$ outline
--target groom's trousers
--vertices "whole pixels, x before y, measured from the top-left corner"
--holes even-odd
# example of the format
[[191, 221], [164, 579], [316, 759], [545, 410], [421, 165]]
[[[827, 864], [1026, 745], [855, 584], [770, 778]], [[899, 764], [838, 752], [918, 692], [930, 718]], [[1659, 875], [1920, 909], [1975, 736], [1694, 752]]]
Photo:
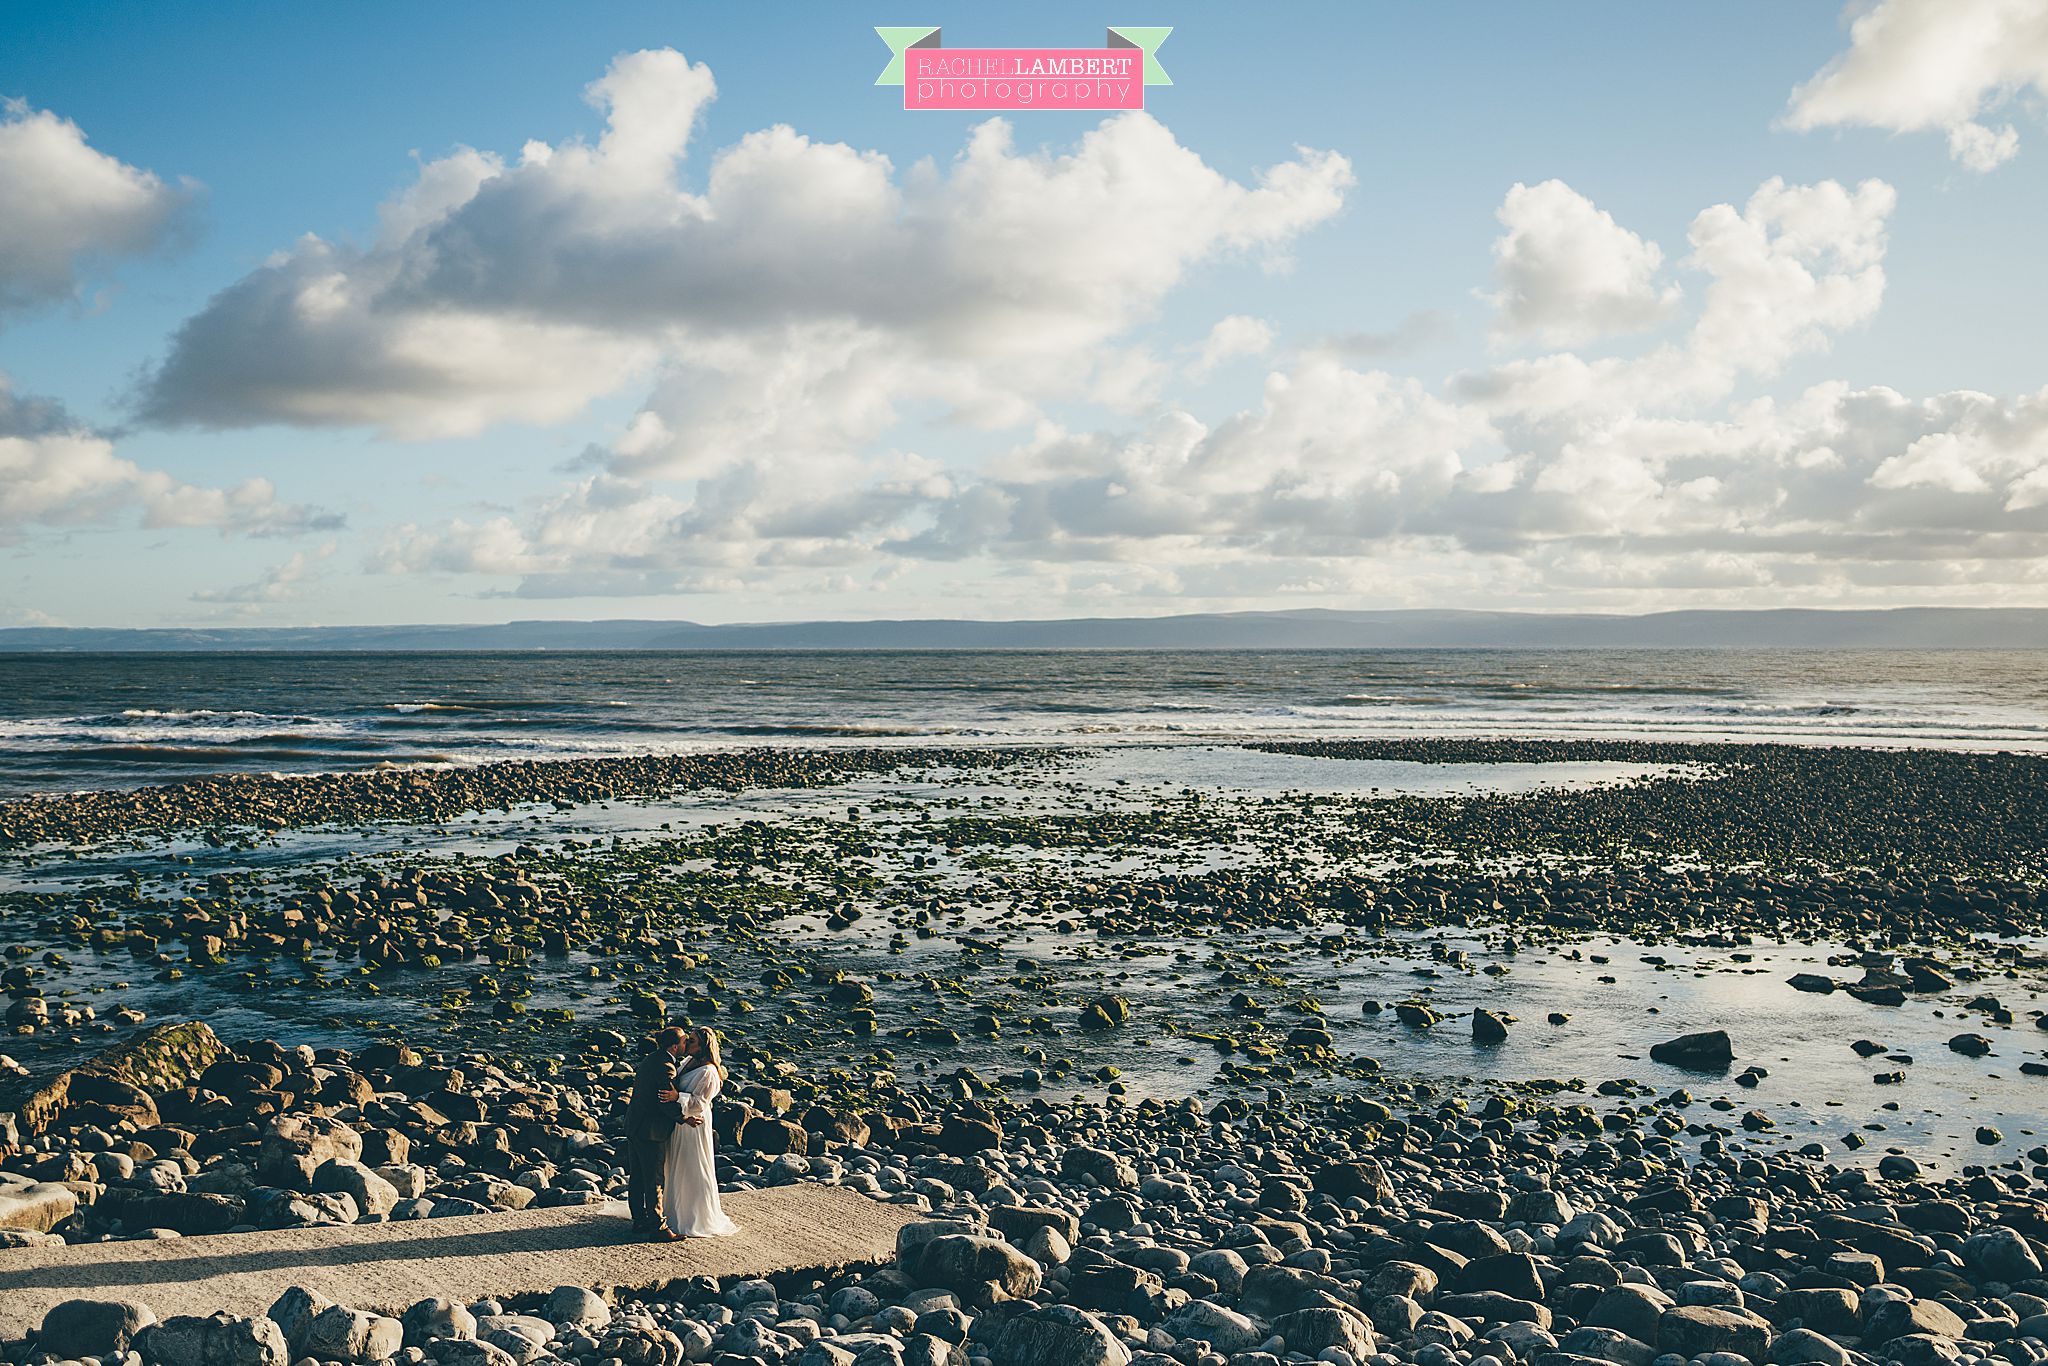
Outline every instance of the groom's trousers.
[[628, 1173], [628, 1201], [632, 1224], [637, 1232], [652, 1233], [659, 1227], [661, 1220], [660, 1204], [665, 1148], [662, 1142], [643, 1141], [635, 1139], [627, 1143]]

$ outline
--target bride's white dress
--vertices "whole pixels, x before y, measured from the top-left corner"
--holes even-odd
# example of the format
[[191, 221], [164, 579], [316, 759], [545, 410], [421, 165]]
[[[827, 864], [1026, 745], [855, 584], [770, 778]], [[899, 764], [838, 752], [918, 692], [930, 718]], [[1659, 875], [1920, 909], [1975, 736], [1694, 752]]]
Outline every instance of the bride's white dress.
[[712, 1145], [712, 1101], [720, 1093], [721, 1081], [718, 1069], [702, 1065], [687, 1072], [676, 1083], [683, 1117], [702, 1119], [702, 1124], [676, 1124], [667, 1146], [664, 1191], [664, 1219], [667, 1227], [681, 1237], [725, 1236], [739, 1232], [738, 1226], [724, 1214], [719, 1197]]

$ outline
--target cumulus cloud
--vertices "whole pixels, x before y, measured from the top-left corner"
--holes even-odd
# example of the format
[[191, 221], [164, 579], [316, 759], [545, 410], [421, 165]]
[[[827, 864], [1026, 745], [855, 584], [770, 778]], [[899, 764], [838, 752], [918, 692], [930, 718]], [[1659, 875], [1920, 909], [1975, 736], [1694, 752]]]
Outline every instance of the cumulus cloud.
[[[0, 319], [79, 295], [82, 271], [97, 260], [152, 251], [178, 235], [194, 192], [188, 183], [176, 187], [91, 147], [76, 123], [17, 101], [0, 102]], [[191, 484], [118, 456], [112, 441], [70, 413], [55, 399], [17, 394], [5, 373], [0, 375], [0, 544], [18, 544], [36, 529], [132, 524], [150, 528], [207, 527], [229, 534], [276, 535], [340, 524], [332, 514], [280, 502], [270, 481], [252, 478], [230, 489]]]
[[[823, 572], [852, 576], [886, 564], [957, 594], [984, 568], [998, 577], [975, 591], [1014, 593], [1002, 580], [1020, 574], [1038, 590], [1020, 606], [1111, 591], [1218, 600], [1368, 594], [1381, 601], [1596, 599], [1616, 602], [1681, 591], [1740, 599], [1794, 592], [1811, 601], [1919, 589], [1933, 595], [2037, 583], [2048, 546], [2048, 391], [2011, 399], [1965, 391], [1914, 399], [1886, 388], [1820, 384], [1788, 397], [1739, 395], [1872, 316], [1881, 301], [1889, 186], [1768, 182], [1741, 204], [1713, 205], [1695, 217], [1679, 269], [1700, 281], [1681, 337], [1637, 355], [1559, 350], [1433, 384], [1362, 365], [1331, 347], [1307, 350], [1271, 373], [1256, 407], [1212, 418], [1164, 404], [1122, 430], [1033, 422], [1026, 438], [971, 471], [896, 456], [813, 450], [791, 479], [746, 462], [692, 457], [699, 482], [686, 496], [616, 471], [591, 477], [530, 514], [477, 525], [407, 528], [386, 547], [387, 569], [514, 576], [521, 596], [683, 592], [714, 586], [778, 587]], [[617, 447], [672, 449], [679, 438], [644, 415]], [[790, 394], [829, 390], [829, 375], [792, 367]], [[880, 411], [861, 430], [889, 431]]]
[[1882, 0], [1852, 21], [1849, 47], [1793, 92], [1787, 122], [1796, 129], [1866, 125], [1898, 132], [1945, 131], [1951, 157], [1974, 170], [1987, 172], [2015, 156], [2020, 136], [2012, 123], [1994, 121], [1998, 113], [2027, 94], [2048, 95], [2048, 9], [2035, 0]]
[[214, 528], [226, 533], [265, 535], [287, 534], [340, 524], [333, 515], [278, 502], [273, 484], [257, 477], [228, 489], [189, 484], [117, 456], [110, 440], [78, 429], [32, 436], [0, 436], [0, 542], [18, 541], [30, 526], [73, 527], [128, 520], [147, 528]]
[[77, 297], [81, 269], [96, 260], [147, 253], [174, 237], [194, 192], [190, 185], [170, 186], [151, 173], [128, 165], [90, 146], [82, 130], [71, 121], [13, 100], [0, 102], [0, 245], [0, 317]]
[[[1272, 252], [1336, 212], [1353, 177], [1343, 157], [1305, 150], [1248, 185], [1219, 174], [1143, 113], [1110, 118], [1063, 155], [1019, 149], [1002, 119], [980, 124], [952, 163], [898, 169], [882, 154], [813, 140], [784, 125], [756, 131], [716, 153], [693, 185], [681, 176], [692, 133], [716, 86], [704, 67], [666, 49], [622, 55], [587, 93], [607, 118], [597, 141], [529, 142], [514, 160], [467, 149], [428, 164], [383, 213], [377, 240], [361, 248], [309, 237], [222, 292], [180, 329], [142, 401], [146, 420], [225, 427], [271, 422], [364, 424], [404, 437], [472, 433], [501, 420], [553, 421], [650, 371], [660, 378], [626, 467], [682, 473], [842, 427], [855, 438], [891, 421], [905, 397], [941, 402], [969, 422], [1010, 421], [1043, 396], [1132, 381], [1127, 356], [1105, 377], [1095, 350], [1139, 319], [1197, 262], [1228, 252]], [[781, 415], [816, 404], [785, 431]]]
[[1275, 336], [1271, 325], [1263, 320], [1245, 315], [1230, 315], [1213, 325], [1189, 367], [1189, 373], [1196, 378], [1204, 377], [1231, 360], [1263, 354], [1271, 348]]
[[1681, 290], [1659, 280], [1663, 259], [1661, 249], [1625, 228], [1562, 181], [1553, 179], [1533, 186], [1517, 183], [1509, 191], [1496, 215], [1507, 231], [1494, 243], [1495, 270], [1500, 290], [1490, 298], [1498, 310], [1496, 336], [1508, 340], [1534, 336], [1554, 345], [1572, 345], [1605, 336], [1642, 330], [1669, 318], [1681, 303]]

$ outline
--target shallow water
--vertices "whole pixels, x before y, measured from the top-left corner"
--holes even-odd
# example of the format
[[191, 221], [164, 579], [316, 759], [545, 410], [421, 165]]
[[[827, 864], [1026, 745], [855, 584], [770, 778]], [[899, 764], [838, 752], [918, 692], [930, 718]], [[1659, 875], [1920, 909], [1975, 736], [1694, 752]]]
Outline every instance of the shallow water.
[[[1450, 929], [1397, 941], [1328, 928], [1105, 938], [1064, 932], [985, 893], [989, 858], [1013, 874], [1041, 869], [1073, 881], [1120, 869], [1277, 866], [1293, 855], [1270, 842], [1275, 794], [1317, 794], [1289, 812], [1410, 794], [1453, 800], [1473, 792], [1630, 781], [1660, 770], [1628, 765], [1431, 765], [1329, 760], [1194, 745], [1112, 748], [1009, 769], [873, 777], [826, 789], [688, 794], [658, 801], [492, 813], [434, 828], [400, 824], [292, 832], [249, 850], [165, 841], [6, 864], [7, 886], [46, 890], [139, 874], [158, 898], [218, 871], [250, 871], [280, 880], [347, 861], [495, 856], [521, 844], [643, 842], [746, 818], [814, 830], [858, 816], [875, 833], [883, 881], [911, 875], [899, 838], [917, 834], [922, 814], [998, 816], [1137, 810], [1196, 799], [1209, 823], [1246, 831], [1244, 838], [1146, 850], [964, 849], [915, 874], [942, 905], [932, 937], [896, 936], [910, 922], [885, 910], [834, 931], [813, 915], [781, 920], [767, 948], [711, 946], [728, 981], [752, 981], [766, 962], [796, 954], [843, 967], [874, 986], [883, 1029], [922, 1018], [959, 1030], [958, 1046], [827, 1038], [793, 1060], [820, 1067], [888, 1046], [901, 1070], [1017, 1072], [1034, 1044], [1076, 1064], [1048, 1093], [1100, 1092], [1090, 1074], [1112, 1063], [1134, 1094], [1221, 1096], [1233, 1090], [1209, 1044], [1176, 1036], [1189, 1030], [1242, 1031], [1223, 970], [1268, 979], [1250, 987], [1277, 1033], [1314, 1018], [1287, 1010], [1305, 997], [1318, 1001], [1342, 1057], [1376, 1059], [1388, 1076], [1448, 1080], [1469, 1091], [1553, 1079], [1583, 1082], [1559, 1099], [1611, 1105], [1591, 1088], [1627, 1077], [1661, 1094], [1684, 1086], [1698, 1098], [1687, 1119], [1733, 1126], [1742, 1111], [1762, 1107], [1780, 1123], [1773, 1141], [1837, 1140], [1866, 1125], [1871, 1155], [1895, 1147], [1948, 1166], [2024, 1153], [2048, 1130], [2042, 1080], [2018, 1074], [2020, 1060], [2042, 1056], [2048, 1036], [2032, 1026], [2048, 984], [2035, 973], [1981, 982], [1895, 1008], [1793, 991], [1785, 982], [1795, 971], [1823, 971], [1843, 945], [1648, 945], [1604, 937], [1508, 950], [1503, 932]], [[76, 966], [47, 983], [107, 1010], [119, 1002], [161, 1018], [205, 1018], [227, 1038], [270, 1036], [289, 1042], [358, 1044], [390, 1026], [429, 1041], [443, 1028], [442, 995], [484, 977], [532, 976], [527, 1010], [574, 1009], [577, 1024], [509, 1040], [473, 1011], [448, 1038], [452, 1045], [557, 1050], [593, 1022], [630, 1027], [622, 1009], [602, 1004], [621, 987], [584, 976], [619, 963], [578, 953], [509, 970], [477, 962], [375, 976], [377, 994], [278, 983], [303, 971], [296, 963], [272, 963], [267, 985], [247, 991], [242, 961], [163, 982], [137, 959], [65, 949]], [[1070, 1023], [1075, 1002], [1111, 990], [1131, 999], [1134, 1021], [1112, 1035], [975, 1037], [969, 1022], [980, 1005], [1000, 1001], [1008, 1023], [1036, 1008]], [[1649, 1044], [1674, 1034], [1723, 1027], [1734, 1037], [1738, 1066], [1769, 1070], [1755, 1089], [1648, 1061]], [[1365, 1001], [1427, 1000], [1454, 1017], [1426, 1031], [1363, 1013]], [[14, 1040], [8, 1050], [34, 1065], [74, 1060], [101, 1035]], [[1478, 1005], [1520, 1017], [1505, 1045], [1475, 1045], [1464, 1013]], [[1058, 985], [1040, 1008], [1007, 981], [1021, 957], [1043, 962]], [[814, 1010], [815, 994], [763, 998], [758, 1015], [721, 1021], [740, 1036], [781, 1011]], [[1961, 1003], [1993, 990], [2018, 1022], [1999, 1027]], [[1992, 1037], [1993, 1055], [1969, 1060], [1945, 1045], [1962, 1031]], [[1913, 1060], [1860, 1059], [1847, 1045], [1869, 1037]], [[1311, 1068], [1286, 1085], [1358, 1087], [1357, 1076], [1318, 1077]], [[1976, 1125], [1994, 1118], [2006, 1139], [1992, 1148], [1973, 1142]], [[1903, 1069], [1905, 1085], [1876, 1087], [1873, 1073]], [[1325, 932], [1346, 935], [1335, 956], [1317, 944]], [[330, 980], [345, 979], [354, 965], [327, 959]], [[935, 991], [941, 982], [975, 983], [973, 992]], [[964, 952], [963, 934], [991, 947]]]

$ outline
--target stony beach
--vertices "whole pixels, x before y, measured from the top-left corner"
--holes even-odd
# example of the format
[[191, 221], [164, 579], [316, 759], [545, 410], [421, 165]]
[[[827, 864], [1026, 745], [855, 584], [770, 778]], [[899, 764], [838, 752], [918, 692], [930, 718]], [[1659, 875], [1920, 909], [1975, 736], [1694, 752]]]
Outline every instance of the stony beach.
[[920, 1212], [889, 1263], [748, 1282], [592, 1287], [464, 1305], [330, 1306], [290, 1293], [264, 1318], [155, 1323], [147, 1305], [70, 1306], [3, 1351], [8, 1360], [464, 1361], [1141, 1363], [1694, 1366], [2048, 1359], [2048, 1149], [2034, 1135], [2046, 1073], [2048, 762], [2032, 755], [1611, 742], [1393, 741], [1190, 747], [1135, 757], [1050, 748], [789, 750], [270, 780], [254, 775], [0, 806], [6, 933], [0, 1240], [18, 1246], [602, 1205], [623, 1189], [613, 1121], [641, 1037], [666, 1018], [721, 1028], [736, 1072], [715, 1136], [729, 1188], [825, 1182]]

